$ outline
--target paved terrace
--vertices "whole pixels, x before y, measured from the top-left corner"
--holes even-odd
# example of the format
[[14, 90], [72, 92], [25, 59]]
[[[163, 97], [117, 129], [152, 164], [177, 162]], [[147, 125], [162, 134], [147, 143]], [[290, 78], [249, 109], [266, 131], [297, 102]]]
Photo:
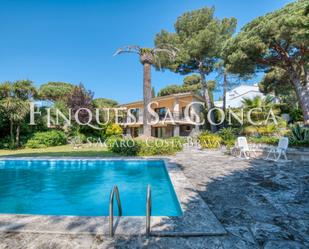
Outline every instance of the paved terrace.
[[309, 162], [272, 163], [261, 160], [245, 161], [226, 155], [218, 151], [201, 151], [190, 149], [180, 153], [170, 159], [179, 165], [188, 179], [194, 186], [227, 231], [228, 235], [201, 237], [152, 237], [148, 239], [142, 236], [117, 236], [113, 239], [101, 236], [81, 235], [71, 235], [28, 233], [0, 233], [0, 248], [41, 248], [63, 248], [67, 249], [90, 248], [202, 248], [216, 248], [220, 249], [235, 248], [263, 248], [267, 249], [298, 248], [309, 248]]

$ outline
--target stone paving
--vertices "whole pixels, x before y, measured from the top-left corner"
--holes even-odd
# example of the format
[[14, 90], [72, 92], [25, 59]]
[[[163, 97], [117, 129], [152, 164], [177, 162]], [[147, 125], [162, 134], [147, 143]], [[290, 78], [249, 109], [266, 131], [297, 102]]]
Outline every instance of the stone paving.
[[119, 236], [112, 239], [100, 236], [89, 236], [24, 233], [0, 233], [0, 249], [9, 248], [38, 248], [42, 249], [75, 248], [187, 248], [216, 248], [220, 249], [235, 248], [259, 248], [270, 249], [309, 248], [309, 162], [297, 162], [281, 163], [267, 162], [263, 160], [243, 160], [226, 155], [219, 151], [199, 151], [193, 148], [180, 153], [170, 159], [179, 165], [188, 179], [196, 188], [201, 196], [228, 232], [225, 236], [197, 237], [156, 237], [146, 238], [142, 236], [134, 237]]
[[182, 153], [178, 155], [176, 160], [186, 175], [197, 189], [212, 211], [230, 234], [231, 238], [240, 238], [242, 242], [249, 246], [253, 246], [259, 248], [309, 248], [309, 162], [301, 162], [277, 163], [265, 161], [260, 159], [254, 160], [243, 160], [229, 156], [217, 151], [205, 151], [202, 153], [190, 150]]

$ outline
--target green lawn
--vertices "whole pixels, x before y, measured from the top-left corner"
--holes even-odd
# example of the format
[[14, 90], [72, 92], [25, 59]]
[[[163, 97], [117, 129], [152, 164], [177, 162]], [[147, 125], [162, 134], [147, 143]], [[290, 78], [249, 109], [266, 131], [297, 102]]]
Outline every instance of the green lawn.
[[85, 147], [74, 149], [73, 149], [72, 145], [63, 145], [65, 146], [60, 146], [44, 148], [36, 149], [30, 149], [6, 150], [0, 150], [0, 157], [37, 157], [44, 156], [65, 157], [98, 157], [117, 156], [117, 155], [109, 151], [105, 148]]

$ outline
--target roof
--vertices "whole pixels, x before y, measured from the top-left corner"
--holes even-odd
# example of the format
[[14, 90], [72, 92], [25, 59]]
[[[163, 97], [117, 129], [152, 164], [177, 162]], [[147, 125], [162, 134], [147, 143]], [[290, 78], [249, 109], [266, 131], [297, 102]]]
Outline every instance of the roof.
[[[264, 97], [265, 96], [259, 89], [258, 85], [241, 85], [229, 91], [227, 91], [226, 96], [226, 106], [229, 107], [237, 108], [242, 106], [243, 104], [242, 105], [243, 98], [250, 98], [250, 99], [255, 97], [258, 96]], [[223, 106], [223, 102], [224, 101], [220, 100], [214, 102], [214, 105], [219, 108]]]
[[[187, 93], [182, 93], [174, 94], [163, 96], [152, 98], [152, 101], [156, 101], [165, 100], [172, 98], [178, 98], [191, 96], [196, 98], [201, 101], [205, 101], [204, 100], [201, 96], [191, 92], [185, 92]], [[119, 105], [120, 106], [126, 106], [130, 105], [143, 104], [143, 101], [134, 101], [136, 102], [132, 102]]]
[[249, 92], [252, 92], [261, 93], [258, 86], [256, 85], [241, 85], [227, 92], [227, 96], [225, 96], [229, 99], [232, 99], [241, 97]]

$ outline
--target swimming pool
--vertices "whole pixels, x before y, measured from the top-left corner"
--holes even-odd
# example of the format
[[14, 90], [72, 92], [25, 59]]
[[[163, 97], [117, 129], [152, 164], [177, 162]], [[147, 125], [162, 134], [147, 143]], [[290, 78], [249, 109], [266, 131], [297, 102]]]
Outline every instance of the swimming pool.
[[[150, 184], [152, 188], [152, 215], [157, 216], [180, 216], [182, 212], [163, 160], [75, 160], [0, 160], [0, 213], [15, 214], [63, 215], [90, 216], [108, 216], [108, 209], [109, 195], [113, 186], [117, 185], [119, 189], [122, 207], [124, 216], [144, 216], [145, 214], [147, 185]], [[117, 205], [114, 205], [115, 211], [114, 211], [117, 216]]]

